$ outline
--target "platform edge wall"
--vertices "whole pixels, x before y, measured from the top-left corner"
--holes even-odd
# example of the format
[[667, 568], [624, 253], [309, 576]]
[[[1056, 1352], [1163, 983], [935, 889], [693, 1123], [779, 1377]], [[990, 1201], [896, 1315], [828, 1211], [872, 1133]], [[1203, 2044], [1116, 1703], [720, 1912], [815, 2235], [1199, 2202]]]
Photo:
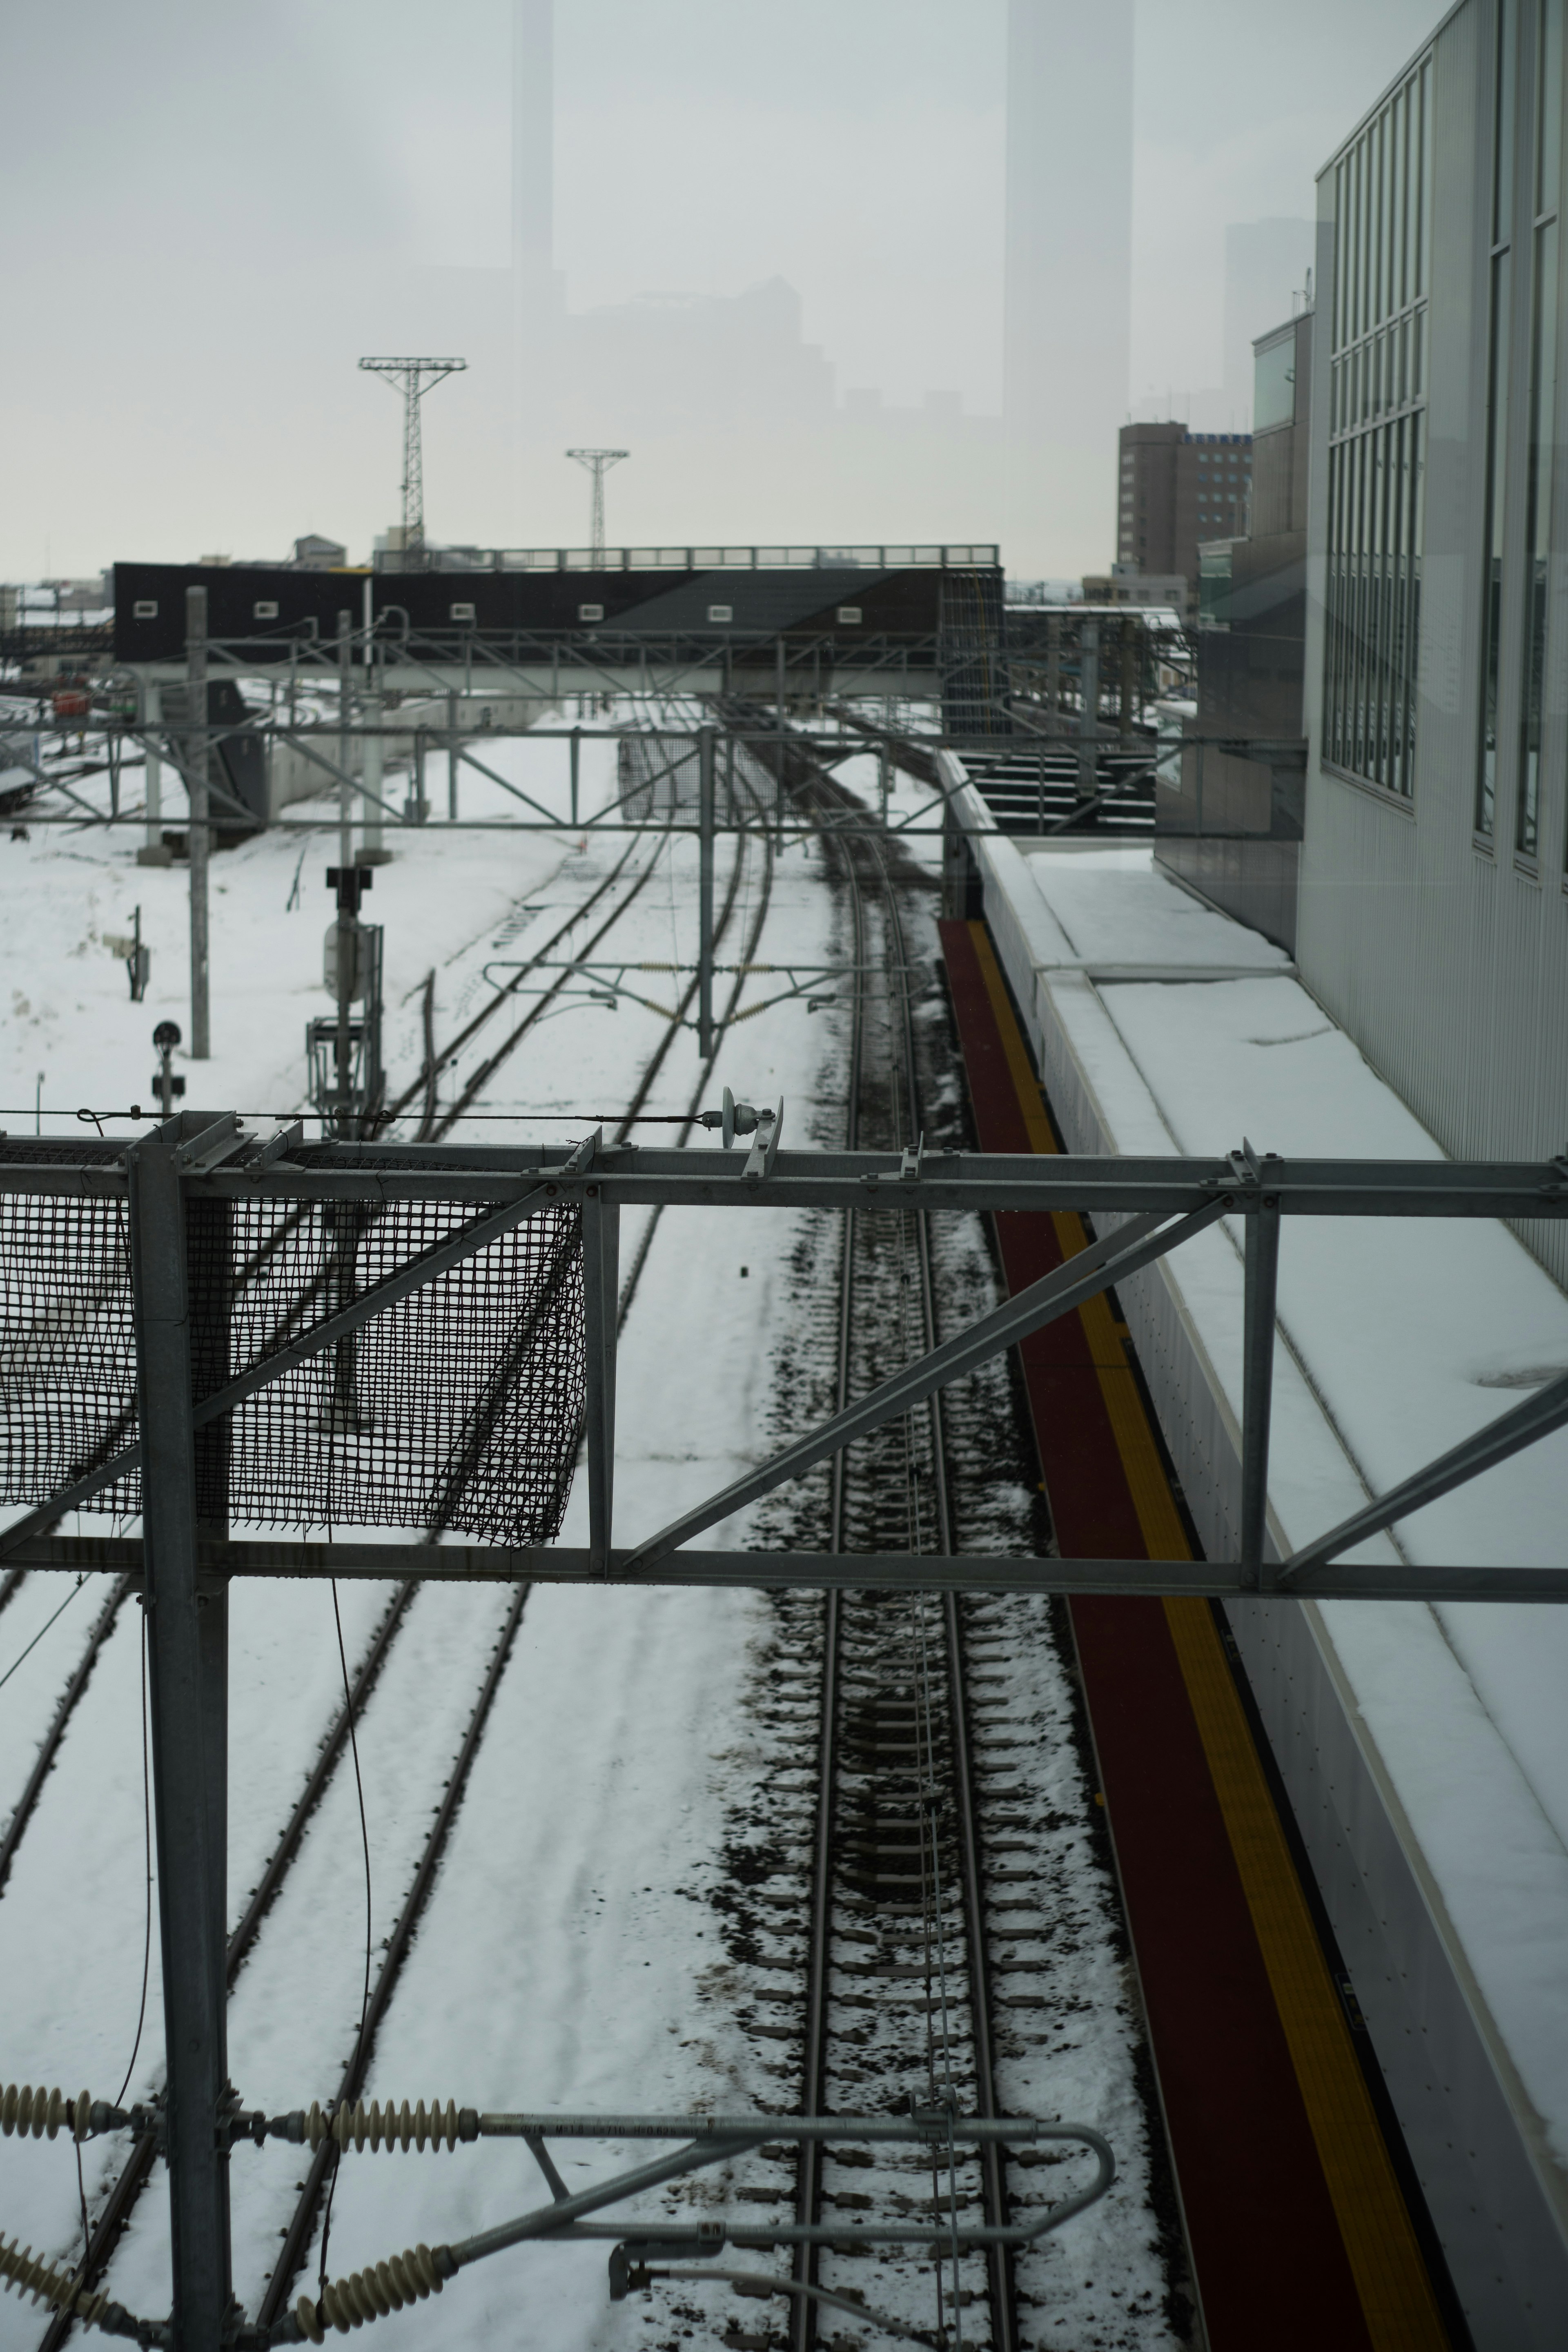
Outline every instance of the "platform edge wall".
[[[1226, 1611], [1282, 1780], [1479, 2352], [1556, 2352], [1568, 2296], [1568, 2229], [1535, 2151], [1541, 2130], [1479, 1995], [1315, 1603], [1230, 1601]], [[1117, 1286], [1152, 1402], [1206, 1554], [1234, 1558], [1240, 1502], [1239, 1427], [1168, 1259]], [[1040, 971], [1029, 945], [1026, 910], [1037, 897], [1022, 856], [947, 754], [942, 756], [950, 807], [980, 884], [984, 914], [1068, 1150], [1112, 1157], [1116, 1144], [1055, 1004], [1063, 989], [1093, 989], [1085, 974]]]

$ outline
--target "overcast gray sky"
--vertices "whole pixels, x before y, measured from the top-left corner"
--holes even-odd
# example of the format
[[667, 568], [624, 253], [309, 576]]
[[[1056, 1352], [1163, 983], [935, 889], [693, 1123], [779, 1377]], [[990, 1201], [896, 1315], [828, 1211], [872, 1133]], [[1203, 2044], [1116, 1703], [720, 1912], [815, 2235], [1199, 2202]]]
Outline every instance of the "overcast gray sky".
[[[115, 558], [279, 553], [302, 530], [331, 531], [360, 555], [395, 513], [399, 454], [393, 399], [352, 368], [361, 334], [395, 334], [395, 289], [411, 266], [500, 269], [508, 260], [510, 11], [506, 0], [77, 0], [68, 12], [15, 5], [0, 13], [0, 210], [5, 247], [0, 578], [87, 572]], [[973, 413], [1000, 403], [1004, 0], [557, 0], [556, 256], [572, 310], [657, 290], [727, 295], [779, 274], [801, 293], [806, 339], [823, 346], [839, 390], [875, 385], [894, 404], [955, 388]], [[1427, 0], [1137, 0], [1131, 397], [1218, 383], [1225, 224], [1311, 210], [1313, 172], [1442, 13]], [[475, 376], [432, 394], [425, 457], [431, 534], [512, 544], [582, 538], [582, 477], [545, 450], [523, 450]], [[622, 478], [626, 532], [647, 539], [832, 536], [830, 486], [813, 500], [752, 459], [706, 479], [699, 444]], [[845, 536], [961, 535], [952, 484], [905, 482], [891, 461], [843, 521]], [[1106, 560], [1110, 550], [1061, 548], [1062, 571]]]

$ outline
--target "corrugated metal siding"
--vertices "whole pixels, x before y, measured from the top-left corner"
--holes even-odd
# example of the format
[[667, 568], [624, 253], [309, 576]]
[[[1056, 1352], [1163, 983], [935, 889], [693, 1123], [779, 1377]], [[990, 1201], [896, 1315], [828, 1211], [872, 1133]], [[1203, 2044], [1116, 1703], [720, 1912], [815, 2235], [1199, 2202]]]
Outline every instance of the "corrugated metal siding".
[[[1485, 387], [1489, 7], [1476, 0], [1449, 17], [1436, 42], [1435, 102], [1436, 160], [1421, 663], [1415, 799], [1409, 807], [1326, 772], [1320, 764], [1326, 502], [1327, 332], [1316, 339], [1307, 656], [1307, 721], [1310, 740], [1297, 952], [1303, 979], [1449, 1153], [1546, 1158], [1568, 1150], [1568, 897], [1563, 887], [1568, 788], [1568, 600], [1561, 550], [1568, 540], [1568, 460], [1563, 423], [1568, 369], [1559, 373], [1543, 803], [1539, 881], [1514, 863], [1512, 786], [1500, 798], [1495, 854], [1477, 850], [1472, 827], [1479, 702]], [[1559, 1281], [1568, 1285], [1568, 1226], [1521, 1227], [1521, 1237]], [[1505, 612], [1506, 740], [1518, 730], [1519, 618]], [[1320, 181], [1320, 319], [1331, 297], [1331, 175]], [[1521, 498], [1524, 467], [1510, 465], [1510, 502]], [[1521, 566], [1506, 592], [1521, 604]]]

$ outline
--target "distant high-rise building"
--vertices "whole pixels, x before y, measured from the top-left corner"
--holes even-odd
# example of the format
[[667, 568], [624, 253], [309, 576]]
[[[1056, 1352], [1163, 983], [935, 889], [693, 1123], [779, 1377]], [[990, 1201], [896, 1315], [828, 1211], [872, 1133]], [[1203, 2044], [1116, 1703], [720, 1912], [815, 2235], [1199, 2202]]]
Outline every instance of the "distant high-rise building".
[[1110, 533], [1105, 488], [1111, 436], [1126, 412], [1130, 348], [1133, 28], [1133, 0], [1008, 0], [1005, 285], [1004, 409], [1009, 452], [1009, 561], [1021, 571], [1075, 568], [1099, 555]]
[[553, 268], [553, 0], [512, 0], [511, 264], [522, 291], [545, 289]]
[[1255, 341], [1290, 315], [1293, 296], [1304, 289], [1313, 256], [1315, 225], [1308, 219], [1272, 217], [1226, 226], [1223, 333], [1225, 401], [1229, 419], [1237, 428], [1251, 424]]
[[1251, 486], [1252, 439], [1249, 434], [1194, 433], [1178, 421], [1127, 424], [1119, 433], [1117, 558], [1119, 566], [1165, 578], [1179, 574], [1186, 583], [1188, 617], [1196, 619], [1200, 546], [1206, 541], [1239, 537], [1245, 532]]

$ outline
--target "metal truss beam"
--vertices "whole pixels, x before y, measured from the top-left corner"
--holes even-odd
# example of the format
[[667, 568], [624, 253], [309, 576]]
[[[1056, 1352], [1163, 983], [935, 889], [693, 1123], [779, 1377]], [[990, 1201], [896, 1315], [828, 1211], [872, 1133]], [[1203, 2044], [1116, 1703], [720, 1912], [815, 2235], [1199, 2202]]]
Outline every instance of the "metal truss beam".
[[1316, 1590], [1319, 1572], [1331, 1558], [1501, 1463], [1531, 1444], [1568, 1423], [1568, 1375], [1564, 1375], [1461, 1443], [1308, 1547], [1291, 1555], [1274, 1578], [1274, 1589], [1295, 1592]]
[[[595, 1150], [590, 1168], [581, 1147], [554, 1142], [462, 1146], [353, 1141], [312, 1146], [263, 1164], [260, 1151], [184, 1179], [192, 1194], [384, 1201], [406, 1197], [497, 1202], [517, 1200], [542, 1182], [552, 1198], [582, 1200], [590, 1181], [600, 1197], [617, 1205], [949, 1211], [1076, 1211], [1096, 1220], [1150, 1211], [1165, 1217], [1190, 1214], [1216, 1201], [1225, 1212], [1244, 1214], [1265, 1201], [1258, 1167], [1281, 1216], [1568, 1219], [1568, 1156], [1549, 1161], [1373, 1160], [1300, 1158], [1259, 1160], [1249, 1150], [1205, 1158], [779, 1150], [765, 1176], [719, 1147], [646, 1148], [626, 1143]], [[116, 1195], [125, 1192], [124, 1146], [73, 1135], [0, 1148], [0, 1192]]]
[[1133, 1225], [1092, 1245], [923, 1356], [727, 1488], [684, 1514], [632, 1554], [626, 1566], [633, 1573], [733, 1514], [921, 1402], [942, 1385], [963, 1377], [1020, 1339], [1105, 1290], [1214, 1223], [1225, 1211], [1217, 1200], [1152, 1235], [1150, 1229], [1162, 1222], [1157, 1214], [1135, 1219]]
[[[1237, 1563], [1193, 1560], [1071, 1559], [993, 1554], [937, 1555], [685, 1550], [663, 1554], [646, 1568], [632, 1569], [630, 1549], [616, 1549], [605, 1569], [587, 1547], [517, 1548], [353, 1542], [311, 1543], [301, 1539], [262, 1538], [198, 1545], [198, 1567], [203, 1577], [323, 1577], [458, 1584], [475, 1582], [723, 1589], [1032, 1592], [1058, 1595], [1232, 1597], [1258, 1592], [1256, 1571]], [[1264, 1589], [1263, 1599], [1568, 1601], [1568, 1568], [1489, 1567], [1394, 1561], [1363, 1563], [1306, 1563], [1289, 1585]], [[13, 1564], [36, 1570], [140, 1575], [142, 1541], [130, 1537], [35, 1536], [16, 1547]]]
[[[970, 1154], [782, 1152], [775, 1120], [765, 1150], [605, 1149], [598, 1129], [575, 1147], [464, 1148], [365, 1144], [257, 1146], [233, 1113], [187, 1131], [178, 1121], [163, 1130], [184, 1200], [225, 1200], [256, 1192], [293, 1200], [429, 1198], [468, 1203], [480, 1213], [458, 1234], [193, 1406], [192, 1427], [201, 1428], [547, 1202], [581, 1209], [587, 1261], [589, 1552], [467, 1553], [459, 1574], [747, 1583], [964, 1585], [994, 1589], [1262, 1591], [1387, 1597], [1563, 1598], [1558, 1570], [1331, 1566], [1332, 1559], [1568, 1422], [1568, 1375], [1553, 1382], [1281, 1564], [1268, 1557], [1268, 1465], [1279, 1227], [1286, 1215], [1568, 1216], [1568, 1159], [1545, 1163], [1281, 1160], [1244, 1145], [1223, 1158], [1116, 1160]], [[690, 1552], [690, 1539], [830, 1455], [1229, 1213], [1246, 1225], [1241, 1558], [1235, 1565], [1022, 1561]], [[631, 1550], [613, 1546], [616, 1227], [626, 1204], [983, 1212], [1072, 1210], [1105, 1221], [1089, 1248]], [[0, 1150], [0, 1191], [110, 1195], [125, 1192], [130, 1160], [111, 1145], [79, 1146], [55, 1161]], [[140, 1459], [135, 1446], [124, 1448], [0, 1536], [0, 1555], [21, 1556], [51, 1516], [90, 1498]], [[348, 1573], [353, 1547], [302, 1548], [268, 1573]], [[397, 1547], [370, 1547], [374, 1574], [405, 1574]]]

